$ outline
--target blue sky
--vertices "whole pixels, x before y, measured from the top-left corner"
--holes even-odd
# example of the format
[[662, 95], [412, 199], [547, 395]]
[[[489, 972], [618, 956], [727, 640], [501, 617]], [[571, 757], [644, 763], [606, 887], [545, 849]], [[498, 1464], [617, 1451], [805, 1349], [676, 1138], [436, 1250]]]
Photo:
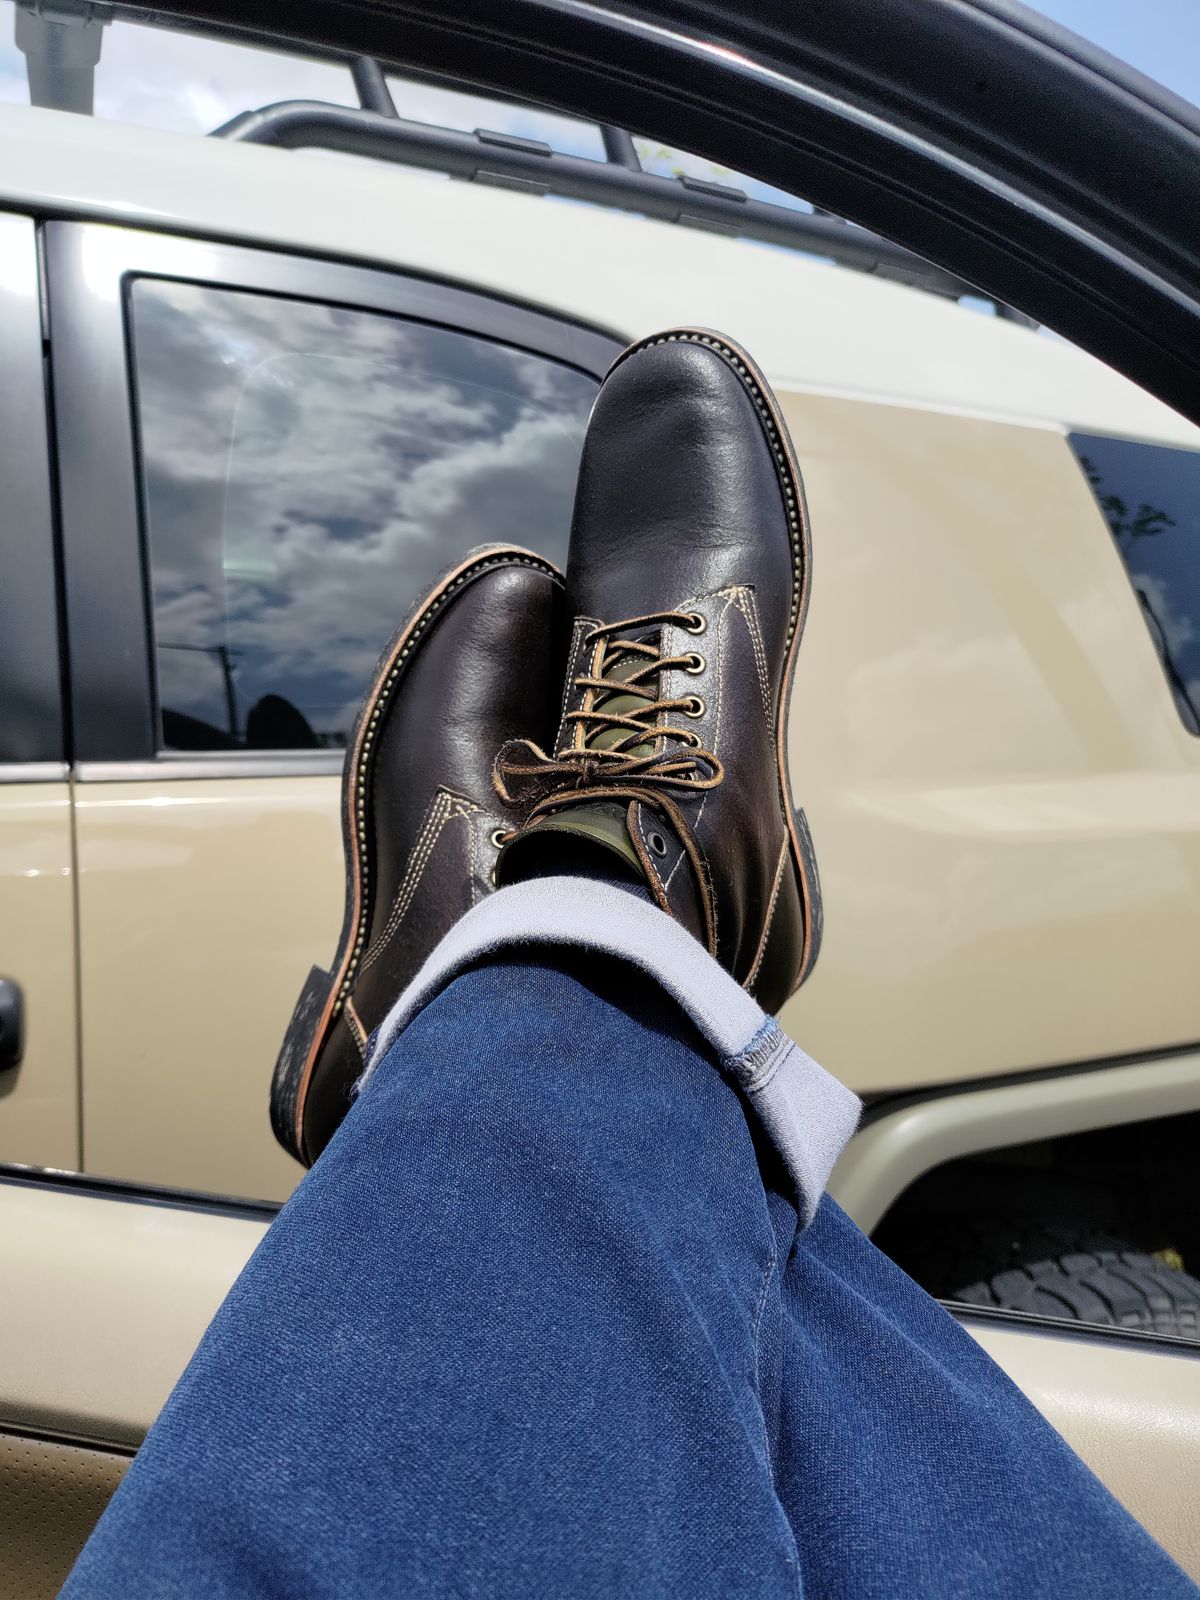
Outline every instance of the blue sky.
[[1034, 8], [1098, 44], [1193, 103], [1200, 104], [1200, 0], [1040, 0]]

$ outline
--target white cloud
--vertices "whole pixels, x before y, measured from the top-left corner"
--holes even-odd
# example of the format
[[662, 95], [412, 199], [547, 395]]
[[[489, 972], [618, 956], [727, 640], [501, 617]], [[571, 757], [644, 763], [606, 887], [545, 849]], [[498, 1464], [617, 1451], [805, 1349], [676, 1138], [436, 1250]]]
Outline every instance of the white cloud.
[[1139, 568], [1136, 558], [1137, 551], [1136, 544], [1128, 560], [1131, 579], [1144, 598], [1161, 633], [1163, 646], [1171, 657], [1182, 659], [1181, 652], [1196, 639], [1196, 628], [1192, 616], [1175, 609], [1177, 597], [1173, 589], [1159, 576]]
[[241, 710], [268, 690], [293, 700], [322, 734], [343, 726], [385, 640], [441, 570], [465, 550], [482, 542], [513, 541], [564, 558], [579, 447], [594, 388], [590, 380], [522, 353], [387, 317], [161, 282], [135, 291], [135, 338], [149, 494], [151, 559], [159, 644], [172, 646], [164, 661], [163, 700], [167, 706], [222, 726], [224, 689], [217, 647], [231, 647]]

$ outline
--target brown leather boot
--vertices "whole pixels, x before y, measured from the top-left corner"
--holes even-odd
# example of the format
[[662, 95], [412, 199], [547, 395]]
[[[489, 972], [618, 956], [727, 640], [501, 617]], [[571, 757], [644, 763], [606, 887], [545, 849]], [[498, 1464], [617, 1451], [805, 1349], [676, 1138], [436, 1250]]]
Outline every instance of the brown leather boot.
[[355, 724], [343, 772], [342, 817], [347, 883], [344, 924], [330, 970], [314, 968], [301, 992], [276, 1065], [271, 1092], [271, 1123], [281, 1145], [308, 1166], [318, 1157], [348, 1111], [350, 1090], [362, 1071], [368, 1038], [441, 937], [475, 901], [492, 890], [500, 835], [515, 826], [519, 815], [497, 798], [492, 779], [493, 754], [501, 740], [519, 738], [545, 739], [556, 723], [566, 617], [563, 580], [550, 564], [528, 552], [505, 546], [473, 550], [424, 600], [386, 648]]
[[552, 755], [526, 742], [508, 746], [498, 757], [497, 784], [503, 796], [533, 801], [524, 825], [504, 846], [498, 868], [500, 882], [513, 881], [572, 851], [600, 851], [648, 886], [659, 905], [694, 933], [767, 1010], [776, 1010], [811, 970], [820, 938], [819, 889], [808, 829], [791, 796], [786, 731], [790, 687], [809, 593], [809, 529], [800, 475], [782, 416], [765, 380], [745, 352], [718, 334], [682, 327], [636, 343], [618, 359], [601, 388], [591, 416], [581, 463], [568, 566], [568, 592], [575, 615], [563, 716]]

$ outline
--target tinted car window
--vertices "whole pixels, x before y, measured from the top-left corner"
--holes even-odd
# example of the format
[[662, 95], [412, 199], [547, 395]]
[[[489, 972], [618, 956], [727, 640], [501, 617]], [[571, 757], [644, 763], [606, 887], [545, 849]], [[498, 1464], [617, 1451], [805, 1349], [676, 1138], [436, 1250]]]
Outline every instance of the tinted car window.
[[1179, 713], [1192, 733], [1200, 733], [1200, 452], [1092, 435], [1072, 434], [1069, 438], [1112, 531], [1166, 673]]
[[182, 283], [141, 278], [130, 289], [136, 388], [163, 745], [169, 749], [337, 747], [345, 743], [358, 700], [382, 647], [415, 601], [456, 557], [480, 542], [511, 541], [564, 560], [583, 428], [596, 386], [594, 379], [543, 358], [479, 338], [381, 314]]

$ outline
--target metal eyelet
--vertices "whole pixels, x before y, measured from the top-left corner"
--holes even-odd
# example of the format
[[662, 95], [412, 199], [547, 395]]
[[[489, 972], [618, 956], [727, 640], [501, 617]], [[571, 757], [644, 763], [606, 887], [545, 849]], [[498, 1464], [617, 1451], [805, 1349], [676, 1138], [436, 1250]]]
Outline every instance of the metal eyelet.
[[691, 718], [699, 718], [705, 715], [707, 709], [704, 700], [697, 695], [690, 698], [690, 704], [683, 708], [683, 714]]
[[708, 623], [701, 613], [692, 613], [683, 625], [687, 631], [697, 635], [704, 633]]
[[503, 829], [495, 829], [490, 835], [490, 839], [492, 846], [498, 850], [502, 847], [511, 836], [510, 831]]
[[646, 837], [646, 841], [651, 851], [656, 855], [661, 857], [667, 854], [667, 844], [662, 835], [656, 832], [649, 832]]
[[693, 652], [688, 657], [683, 670], [692, 675], [699, 675], [705, 671], [707, 665], [705, 657], [699, 653]]

